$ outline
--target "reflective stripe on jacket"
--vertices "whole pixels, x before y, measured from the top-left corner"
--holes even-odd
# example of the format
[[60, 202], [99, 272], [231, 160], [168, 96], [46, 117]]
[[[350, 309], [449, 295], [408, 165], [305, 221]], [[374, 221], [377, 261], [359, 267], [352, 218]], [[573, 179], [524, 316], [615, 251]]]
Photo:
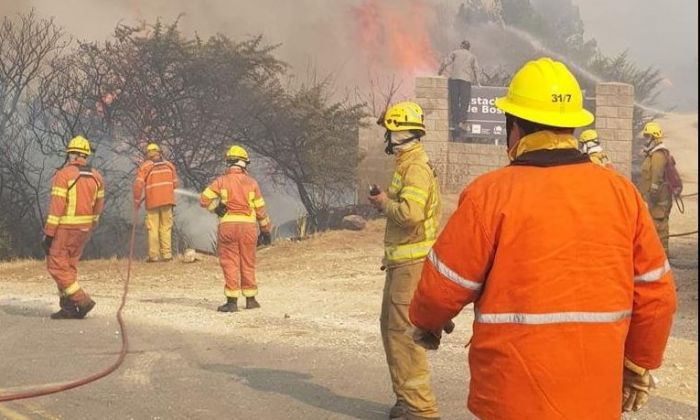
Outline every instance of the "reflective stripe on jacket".
[[[478, 418], [519, 419], [547, 419], [572, 418], [619, 419], [621, 414], [623, 357], [649, 370], [660, 366], [676, 305], [675, 288], [670, 267], [648, 211], [634, 185], [620, 174], [595, 165], [575, 149], [550, 150], [568, 140], [551, 132], [536, 132], [520, 141], [541, 146], [517, 157], [511, 166], [481, 176], [463, 190], [458, 209], [450, 218], [427, 259], [420, 282], [409, 308], [411, 322], [419, 328], [438, 330], [472, 301], [476, 308], [469, 359], [471, 375], [468, 407]], [[572, 137], [571, 148], [577, 147]]]
[[259, 223], [261, 230], [269, 232], [271, 228], [270, 219], [267, 214], [265, 204], [258, 183], [241, 168], [235, 166], [228, 169], [225, 175], [218, 177], [202, 192], [200, 199], [200, 205], [213, 211], [217, 204], [214, 200], [218, 199], [227, 206], [227, 213], [220, 219], [220, 223], [232, 222], [243, 223]]
[[174, 191], [178, 186], [178, 182], [176, 168], [171, 162], [164, 160], [157, 161], [147, 160], [140, 165], [133, 187], [133, 194], [135, 202], [141, 199], [145, 189], [145, 207], [149, 210], [162, 206], [175, 204], [175, 195]]
[[97, 221], [103, 209], [104, 201], [104, 183], [101, 174], [95, 169], [88, 167], [84, 159], [78, 159], [69, 163], [63, 168], [56, 172], [52, 181], [48, 214], [44, 231], [47, 236], [54, 236], [55, 232], [59, 225], [68, 228], [82, 229], [91, 228]]
[[391, 185], [388, 189], [388, 199], [383, 210], [387, 217], [385, 236], [385, 262], [390, 265], [394, 265], [413, 260], [422, 259], [427, 255], [437, 236], [440, 212], [439, 184], [422, 145], [418, 144], [408, 150], [399, 153], [396, 158], [396, 168]]

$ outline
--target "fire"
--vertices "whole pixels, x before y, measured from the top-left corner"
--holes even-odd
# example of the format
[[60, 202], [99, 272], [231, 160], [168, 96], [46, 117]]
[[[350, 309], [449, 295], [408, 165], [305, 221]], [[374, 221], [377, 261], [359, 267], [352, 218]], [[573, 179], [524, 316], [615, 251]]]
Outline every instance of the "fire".
[[365, 0], [362, 4], [352, 9], [360, 51], [365, 54], [370, 67], [397, 72], [401, 76], [413, 76], [419, 73], [436, 71], [438, 66], [438, 60], [432, 46], [428, 27], [428, 23], [431, 13], [424, 0], [403, 0], [399, 2], [388, 2], [380, 0]]

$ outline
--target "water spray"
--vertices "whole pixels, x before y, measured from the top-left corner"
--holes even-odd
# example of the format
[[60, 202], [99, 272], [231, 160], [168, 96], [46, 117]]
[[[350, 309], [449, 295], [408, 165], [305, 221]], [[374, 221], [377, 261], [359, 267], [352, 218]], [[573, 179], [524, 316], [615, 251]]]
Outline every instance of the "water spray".
[[[605, 80], [575, 63], [567, 57], [553, 51], [545, 46], [531, 34], [523, 30], [507, 25], [503, 25], [502, 28], [530, 44], [534, 49], [560, 61], [566, 62], [567, 66], [571, 68], [577, 73], [589, 80], [596, 83], [601, 83], [606, 82]], [[656, 114], [663, 114], [667, 112], [665, 111], [645, 105], [635, 101], [633, 105], [648, 112]]]
[[199, 199], [201, 197], [198, 193], [191, 191], [179, 188], [177, 188], [176, 190], [175, 188], [175, 193], [181, 195], [191, 198], [195, 199]]

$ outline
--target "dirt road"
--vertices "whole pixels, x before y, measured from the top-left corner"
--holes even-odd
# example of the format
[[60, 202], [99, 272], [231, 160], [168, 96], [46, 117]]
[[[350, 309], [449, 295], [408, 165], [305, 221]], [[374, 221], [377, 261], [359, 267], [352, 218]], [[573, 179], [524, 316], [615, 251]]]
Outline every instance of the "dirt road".
[[[226, 418], [293, 419], [382, 419], [393, 402], [377, 324], [383, 279], [379, 264], [382, 223], [376, 220], [364, 232], [333, 232], [298, 243], [284, 243], [259, 253], [260, 309], [232, 314], [217, 313], [214, 308], [223, 301], [223, 281], [216, 260], [207, 256], [198, 263], [135, 264], [131, 298], [125, 313], [133, 346], [122, 369], [95, 384], [56, 395], [0, 405], [0, 417], [12, 419], [195, 419]], [[43, 262], [29, 261], [0, 264], [0, 392], [43, 383], [65, 381], [91, 372], [113, 360], [120, 344], [114, 317], [124, 261], [87, 261], [81, 264], [81, 281], [99, 303], [94, 312], [84, 321], [52, 321], [47, 318], [56, 305], [55, 289], [44, 270]], [[697, 418], [697, 270], [676, 270], [681, 301], [664, 367], [655, 373], [661, 382], [647, 411], [630, 419]], [[467, 383], [464, 345], [470, 336], [472, 316], [470, 307], [456, 319], [457, 331], [444, 339], [441, 349], [431, 355], [436, 392], [445, 419], [471, 418], [464, 409]]]

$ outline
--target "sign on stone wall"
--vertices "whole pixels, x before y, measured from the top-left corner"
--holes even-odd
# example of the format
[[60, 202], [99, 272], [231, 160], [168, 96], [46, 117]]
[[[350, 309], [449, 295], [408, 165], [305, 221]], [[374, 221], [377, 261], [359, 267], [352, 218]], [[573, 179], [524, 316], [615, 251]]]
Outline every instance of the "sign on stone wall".
[[468, 138], [487, 138], [502, 141], [506, 140], [505, 114], [495, 106], [495, 99], [506, 95], [507, 88], [503, 87], [471, 86], [471, 94], [470, 107], [466, 122], [462, 128], [464, 129], [464, 136]]

